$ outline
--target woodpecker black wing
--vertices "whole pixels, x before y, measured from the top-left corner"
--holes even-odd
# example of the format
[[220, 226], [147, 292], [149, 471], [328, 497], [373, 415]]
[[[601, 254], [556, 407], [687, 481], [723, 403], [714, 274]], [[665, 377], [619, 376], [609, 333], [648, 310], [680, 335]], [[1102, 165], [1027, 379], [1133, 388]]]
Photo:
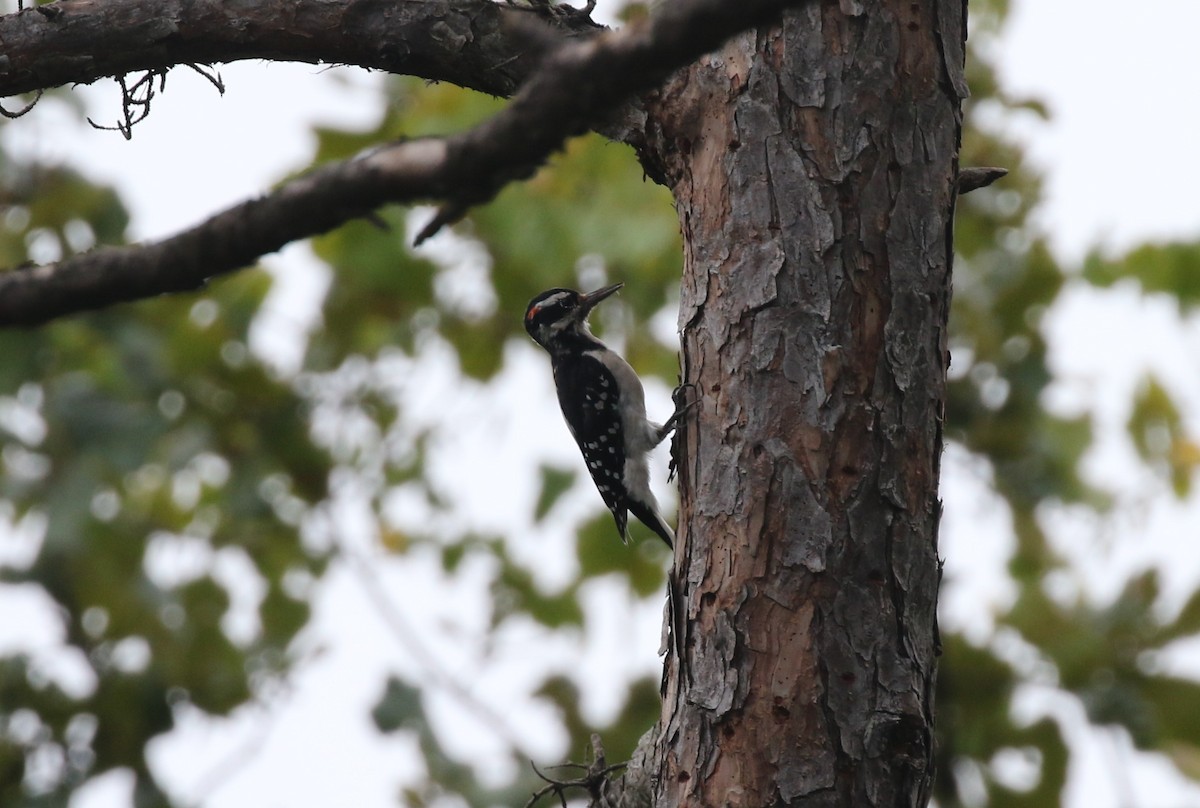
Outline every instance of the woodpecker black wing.
[[611, 371], [596, 357], [586, 353], [576, 355], [569, 361], [555, 362], [553, 367], [559, 402], [566, 422], [581, 451], [592, 478], [607, 507], [612, 512], [623, 541], [627, 540], [627, 510], [629, 505], [624, 494], [625, 488], [623, 478], [626, 461], [625, 443], [616, 380]]

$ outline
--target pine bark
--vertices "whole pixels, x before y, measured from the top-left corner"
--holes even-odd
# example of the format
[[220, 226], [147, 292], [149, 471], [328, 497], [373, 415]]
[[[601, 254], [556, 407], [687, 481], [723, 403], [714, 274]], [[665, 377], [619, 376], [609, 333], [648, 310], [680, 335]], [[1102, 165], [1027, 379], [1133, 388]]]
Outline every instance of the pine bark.
[[658, 744], [657, 806], [924, 806], [933, 774], [933, 695], [938, 645], [935, 613], [939, 575], [936, 542], [956, 170], [964, 83], [965, 6], [962, 0], [845, 1], [791, 11], [780, 25], [745, 34], [673, 78], [652, 110], [649, 152], [674, 188], [686, 247], [681, 313], [684, 379], [701, 403], [680, 437], [681, 513], [675, 572], [684, 625], [669, 656]]

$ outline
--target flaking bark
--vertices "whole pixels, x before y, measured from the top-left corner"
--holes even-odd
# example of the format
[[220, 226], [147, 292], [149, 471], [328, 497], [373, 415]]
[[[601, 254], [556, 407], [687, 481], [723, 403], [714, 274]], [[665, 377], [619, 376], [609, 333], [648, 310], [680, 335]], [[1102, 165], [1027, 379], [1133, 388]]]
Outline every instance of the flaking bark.
[[787, 13], [783, 25], [740, 36], [675, 78], [650, 116], [663, 169], [673, 185], [684, 236], [686, 261], [680, 317], [684, 380], [700, 392], [701, 406], [683, 434], [680, 529], [676, 556], [684, 610], [683, 660], [671, 652], [658, 746], [658, 806], [924, 806], [931, 786], [936, 633], [938, 486], [950, 287], [951, 235], [963, 81], [964, 4], [959, 0], [891, 0], [875, 4], [822, 4]]

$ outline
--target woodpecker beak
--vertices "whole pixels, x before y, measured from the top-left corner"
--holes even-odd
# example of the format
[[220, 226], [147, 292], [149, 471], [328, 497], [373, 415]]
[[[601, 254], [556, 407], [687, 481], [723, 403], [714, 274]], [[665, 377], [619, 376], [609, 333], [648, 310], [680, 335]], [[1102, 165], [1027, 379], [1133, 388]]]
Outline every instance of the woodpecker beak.
[[584, 319], [596, 305], [605, 299], [613, 295], [623, 287], [623, 283], [617, 283], [580, 296], [580, 319]]

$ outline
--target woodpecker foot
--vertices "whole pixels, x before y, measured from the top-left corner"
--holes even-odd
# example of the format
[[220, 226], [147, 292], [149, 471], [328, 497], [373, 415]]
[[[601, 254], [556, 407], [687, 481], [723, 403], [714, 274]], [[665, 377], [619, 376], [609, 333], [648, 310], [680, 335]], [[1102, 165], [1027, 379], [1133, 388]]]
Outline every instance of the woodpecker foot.
[[700, 402], [700, 398], [698, 396], [685, 403], [683, 401], [686, 391], [695, 389], [694, 385], [688, 384], [681, 384], [672, 392], [672, 400], [675, 405], [675, 411], [659, 430], [659, 441], [663, 440], [676, 427], [683, 416]]
[[[670, 431], [676, 428], [681, 418], [700, 402], [700, 396], [696, 396], [689, 402], [683, 402], [688, 389], [695, 390], [695, 386], [690, 384], [681, 384], [672, 392], [672, 399], [675, 405], [675, 411], [662, 428], [659, 437], [659, 441], [663, 440]], [[668, 482], [674, 480], [677, 469], [679, 435], [677, 431], [671, 446], [671, 458], [668, 473]]]

